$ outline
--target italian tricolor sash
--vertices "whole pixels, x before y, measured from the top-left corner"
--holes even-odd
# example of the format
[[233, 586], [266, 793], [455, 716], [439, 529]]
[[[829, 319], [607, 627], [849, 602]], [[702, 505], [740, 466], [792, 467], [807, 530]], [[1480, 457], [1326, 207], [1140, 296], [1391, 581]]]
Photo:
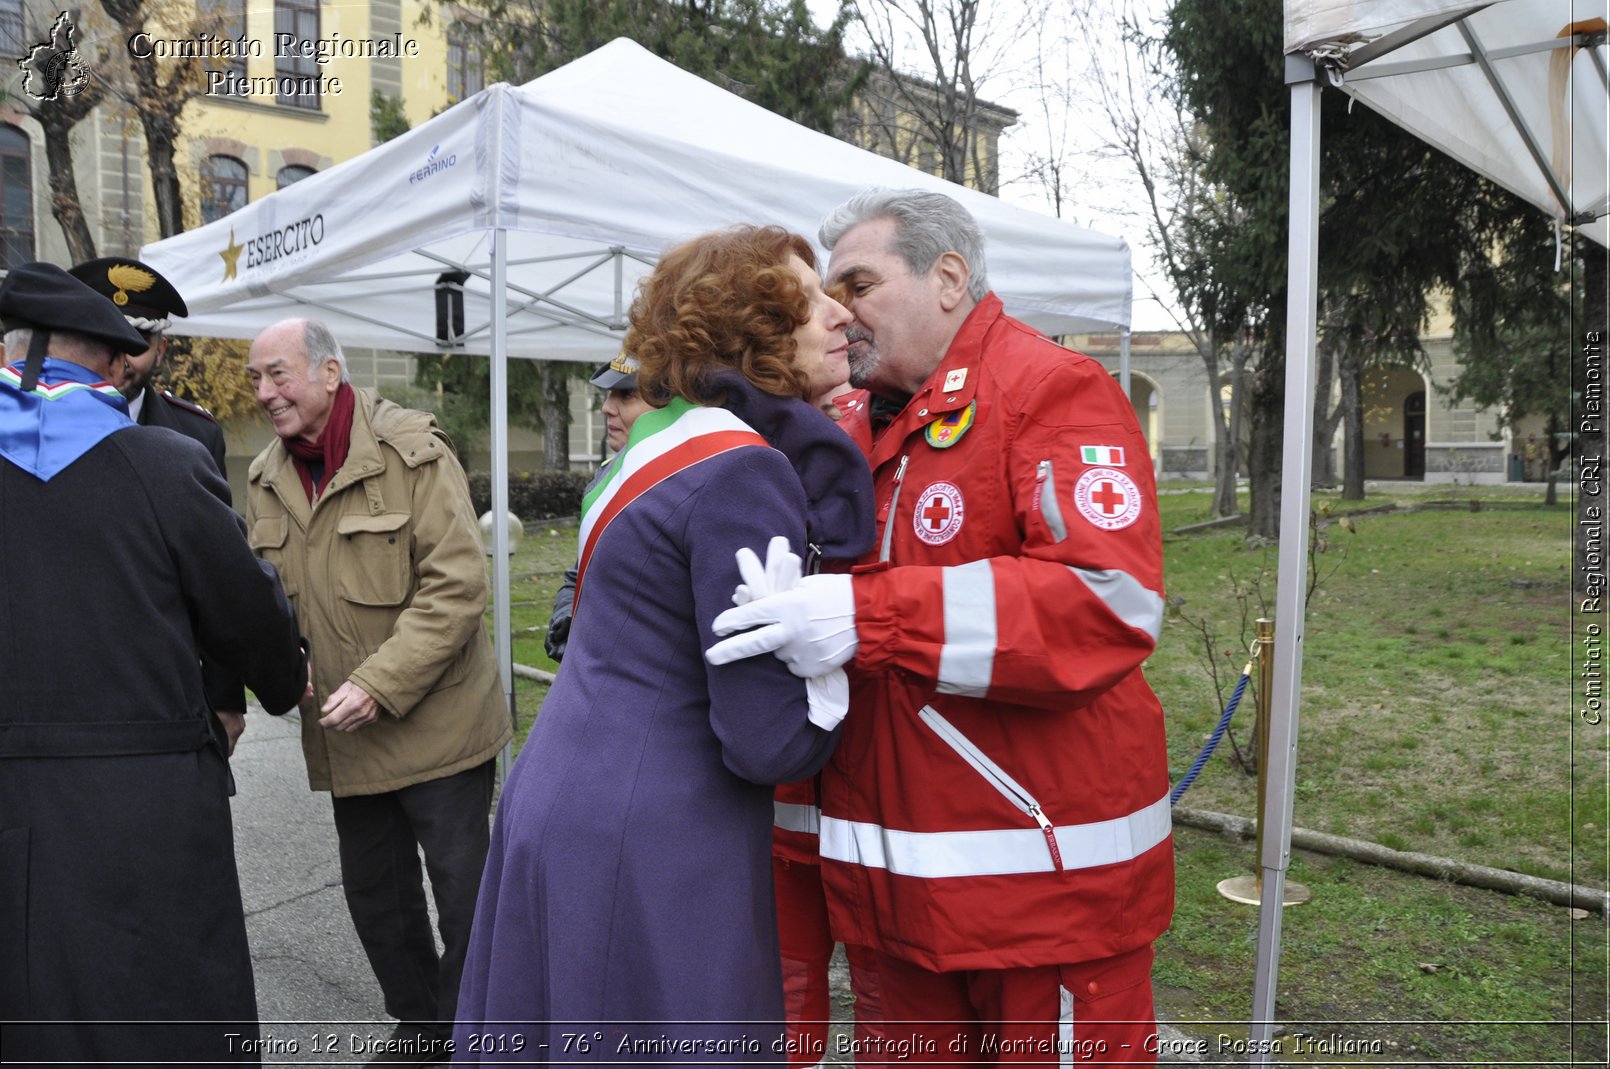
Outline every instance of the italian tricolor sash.
[[580, 551], [574, 601], [578, 605], [590, 557], [608, 524], [638, 498], [665, 480], [719, 454], [747, 446], [770, 447], [764, 438], [726, 409], [698, 407], [678, 397], [663, 408], [643, 414], [634, 425], [626, 447], [617, 457], [605, 479], [585, 497], [579, 533]]

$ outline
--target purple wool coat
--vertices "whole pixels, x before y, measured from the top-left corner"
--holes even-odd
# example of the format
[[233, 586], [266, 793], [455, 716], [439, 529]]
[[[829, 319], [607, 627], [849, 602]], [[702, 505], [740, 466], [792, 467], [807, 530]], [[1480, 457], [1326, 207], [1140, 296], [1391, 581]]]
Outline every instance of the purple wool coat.
[[703, 661], [713, 618], [731, 604], [739, 546], [761, 553], [772, 536], [783, 534], [803, 557], [810, 542], [828, 559], [854, 559], [871, 544], [872, 488], [864, 460], [847, 435], [807, 403], [762, 395], [741, 379], [729, 378], [723, 405], [773, 444], [739, 447], [679, 471], [631, 502], [601, 534], [586, 571], [565, 661], [502, 794], [462, 984], [453, 1063], [595, 1061], [689, 1065], [784, 1060], [782, 991], [771, 862], [772, 786], [811, 775], [827, 761], [837, 737], [808, 723], [805, 684], [771, 656], [713, 668]]

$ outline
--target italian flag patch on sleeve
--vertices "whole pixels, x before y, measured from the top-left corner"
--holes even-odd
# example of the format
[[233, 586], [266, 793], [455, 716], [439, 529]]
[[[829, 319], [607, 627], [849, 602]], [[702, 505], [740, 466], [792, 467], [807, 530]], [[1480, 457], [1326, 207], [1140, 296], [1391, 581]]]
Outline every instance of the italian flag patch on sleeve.
[[1112, 467], [1125, 467], [1124, 451], [1123, 447], [1081, 445], [1081, 461], [1088, 465], [1100, 465]]

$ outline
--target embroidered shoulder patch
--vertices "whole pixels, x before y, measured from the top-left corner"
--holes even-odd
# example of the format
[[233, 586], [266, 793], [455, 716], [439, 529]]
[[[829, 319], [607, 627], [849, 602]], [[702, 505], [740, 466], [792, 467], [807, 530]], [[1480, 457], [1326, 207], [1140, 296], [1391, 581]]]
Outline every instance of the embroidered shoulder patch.
[[1098, 467], [1084, 471], [1073, 489], [1073, 500], [1078, 511], [1093, 525], [1104, 530], [1118, 530], [1128, 527], [1139, 518], [1142, 508], [1141, 492], [1132, 479], [1123, 472], [1112, 468]]
[[976, 410], [976, 401], [968, 404], [965, 408], [949, 413], [929, 423], [924, 432], [926, 441], [935, 448], [944, 449], [955, 445], [972, 425]]
[[929, 485], [919, 496], [913, 518], [915, 532], [922, 541], [931, 545], [939, 545], [949, 542], [959, 533], [964, 517], [964, 502], [960, 489], [953, 484], [941, 481]]

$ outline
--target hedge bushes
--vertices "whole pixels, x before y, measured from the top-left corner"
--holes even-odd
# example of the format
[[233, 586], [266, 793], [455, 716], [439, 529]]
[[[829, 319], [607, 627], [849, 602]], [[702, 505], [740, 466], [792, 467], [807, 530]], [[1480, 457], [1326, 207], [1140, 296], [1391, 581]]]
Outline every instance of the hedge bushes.
[[[512, 512], [526, 522], [579, 515], [583, 493], [592, 476], [585, 472], [517, 472], [509, 476], [509, 507]], [[491, 509], [490, 475], [486, 473], [476, 472], [468, 475], [472, 499], [478, 515], [482, 515]]]

